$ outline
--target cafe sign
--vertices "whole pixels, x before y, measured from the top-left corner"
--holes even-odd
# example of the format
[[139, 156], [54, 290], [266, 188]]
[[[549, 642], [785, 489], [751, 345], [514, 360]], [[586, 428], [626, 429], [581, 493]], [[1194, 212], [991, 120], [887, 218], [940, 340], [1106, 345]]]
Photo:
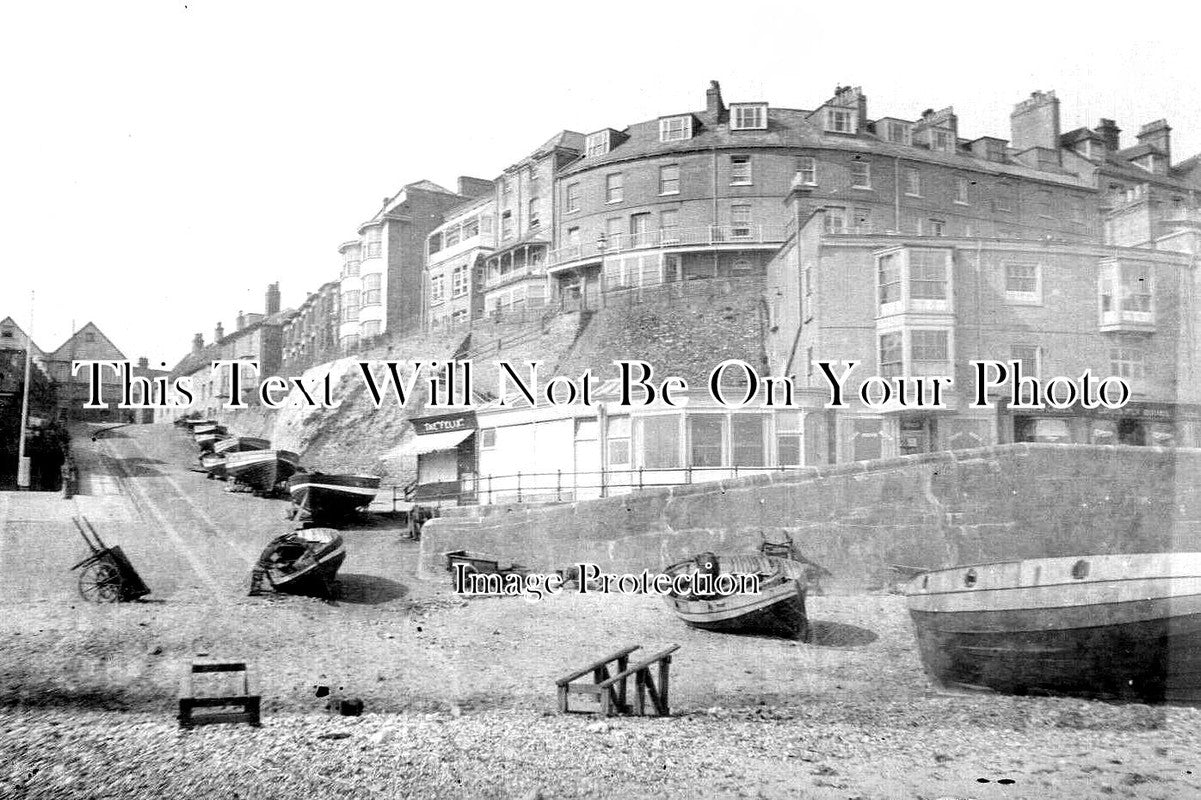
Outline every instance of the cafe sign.
[[478, 427], [474, 410], [455, 414], [442, 415], [433, 417], [419, 418], [411, 420], [417, 435], [424, 435], [437, 434], [463, 430], [474, 430]]

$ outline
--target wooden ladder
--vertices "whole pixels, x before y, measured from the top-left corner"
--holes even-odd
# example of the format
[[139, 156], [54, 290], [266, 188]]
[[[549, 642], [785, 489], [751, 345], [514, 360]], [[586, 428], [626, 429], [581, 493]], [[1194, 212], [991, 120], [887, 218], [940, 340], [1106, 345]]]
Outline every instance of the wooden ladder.
[[[245, 722], [257, 727], [260, 723], [261, 695], [251, 693], [249, 675], [244, 662], [192, 662], [180, 681], [178, 720], [181, 727], [186, 728], [208, 724]], [[241, 673], [240, 692], [196, 696], [195, 679], [197, 674]], [[201, 714], [194, 713], [198, 709], [209, 709], [219, 707], [240, 709], [235, 711], [207, 711]]]
[[[593, 696], [599, 700], [599, 713], [607, 717], [619, 713], [643, 716], [647, 713], [646, 700], [648, 696], [656, 715], [669, 716], [669, 674], [672, 655], [681, 647], [677, 643], [631, 666], [628, 662], [630, 653], [640, 648], [639, 644], [628, 646], [603, 659], [584, 667], [557, 680], [560, 713], [569, 713], [568, 699], [571, 694]], [[634, 677], [635, 693], [633, 708], [627, 702], [627, 680]], [[589, 672], [593, 672], [592, 683], [574, 681]], [[615, 662], [616, 672], [610, 676], [609, 665]], [[657, 680], [652, 670], [657, 665]]]

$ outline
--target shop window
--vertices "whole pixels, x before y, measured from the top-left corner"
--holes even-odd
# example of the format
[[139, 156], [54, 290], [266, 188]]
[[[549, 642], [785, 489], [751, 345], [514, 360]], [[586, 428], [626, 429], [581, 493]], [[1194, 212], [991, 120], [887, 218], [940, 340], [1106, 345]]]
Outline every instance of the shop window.
[[776, 413], [776, 463], [780, 466], [801, 466], [803, 462], [803, 446], [804, 442], [803, 423], [803, 414], [799, 411], [785, 411]]
[[679, 415], [674, 415], [641, 417], [638, 421], [641, 432], [642, 466], [650, 469], [673, 468], [680, 468]]
[[766, 417], [760, 414], [750, 413], [734, 413], [730, 419], [732, 453], [733, 457], [732, 465], [740, 467], [749, 466], [757, 467], [766, 465], [764, 427]]
[[723, 465], [724, 447], [723, 448], [725, 416], [710, 414], [689, 416], [689, 430], [690, 466], [695, 467], [719, 467]]
[[851, 442], [851, 460], [858, 461], [877, 459], [882, 456], [883, 446], [882, 420], [878, 418], [868, 418], [866, 419], [854, 419], [852, 423]]
[[621, 468], [628, 468], [631, 463], [630, 455], [631, 451], [630, 444], [630, 418], [626, 416], [617, 416], [609, 418], [607, 436], [607, 462], [610, 467]]

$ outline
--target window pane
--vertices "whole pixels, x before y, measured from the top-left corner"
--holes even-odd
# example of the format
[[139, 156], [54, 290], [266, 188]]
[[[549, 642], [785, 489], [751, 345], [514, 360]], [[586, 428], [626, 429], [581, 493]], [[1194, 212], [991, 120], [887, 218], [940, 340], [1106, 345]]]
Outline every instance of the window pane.
[[643, 465], [647, 468], [674, 468], [680, 466], [679, 449], [679, 416], [662, 416], [646, 417], [639, 420], [642, 433]]
[[720, 467], [723, 463], [723, 432], [725, 417], [716, 415], [698, 415], [689, 417], [690, 449], [690, 464], [694, 467]]
[[731, 416], [731, 436], [733, 452], [732, 466], [763, 466], [766, 462], [764, 451], [764, 417], [759, 414], [747, 414], [743, 413]]

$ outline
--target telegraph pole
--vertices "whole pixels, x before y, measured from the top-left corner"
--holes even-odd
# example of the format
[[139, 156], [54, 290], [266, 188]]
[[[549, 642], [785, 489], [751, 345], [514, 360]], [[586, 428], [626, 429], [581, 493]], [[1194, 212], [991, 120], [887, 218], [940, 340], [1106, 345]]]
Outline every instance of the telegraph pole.
[[34, 300], [34, 292], [31, 290], [29, 329], [26, 333], [26, 351], [23, 394], [18, 459], [18, 472], [17, 479], [18, 489], [26, 490], [30, 489], [30, 480], [31, 476], [30, 461], [26, 456], [26, 443], [28, 419], [32, 356], [32, 343]]

